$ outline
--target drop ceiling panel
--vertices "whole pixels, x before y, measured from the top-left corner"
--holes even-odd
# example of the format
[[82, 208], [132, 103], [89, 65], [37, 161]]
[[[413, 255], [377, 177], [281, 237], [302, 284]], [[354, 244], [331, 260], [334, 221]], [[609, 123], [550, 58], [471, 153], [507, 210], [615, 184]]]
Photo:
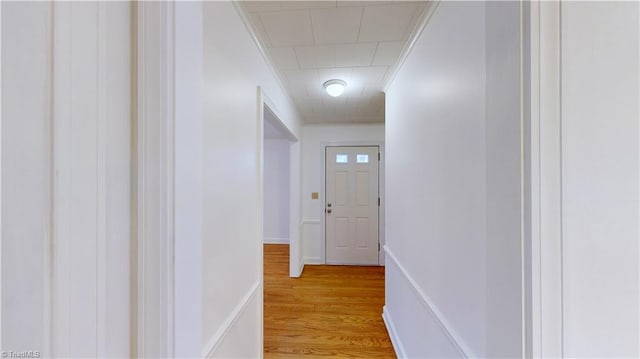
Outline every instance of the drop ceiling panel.
[[286, 10], [289, 9], [308, 9], [329, 8], [336, 8], [336, 1], [282, 1], [281, 4], [282, 9]]
[[398, 59], [403, 48], [406, 42], [400, 41], [395, 41], [393, 42], [379, 42], [375, 54], [372, 64], [377, 66], [381, 65], [390, 66], [394, 64]]
[[294, 49], [289, 47], [282, 48], [270, 48], [270, 54], [272, 59], [277, 67], [282, 70], [299, 69], [297, 58]]
[[359, 6], [361, 7], [377, 5], [390, 5], [394, 3], [394, 1], [337, 1], [337, 7], [346, 7]]
[[352, 81], [350, 83], [349, 82], [345, 88], [345, 90], [343, 96], [349, 97], [350, 96], [354, 96], [361, 97], [363, 92], [364, 84]]
[[[304, 122], [333, 123], [384, 122], [384, 98], [382, 87], [390, 68], [396, 64], [415, 25], [425, 12], [427, 2], [376, 1], [241, 1], [240, 5], [247, 14], [253, 30], [262, 43], [267, 56], [282, 79]], [[323, 83], [331, 79], [340, 79], [348, 83], [342, 97], [332, 98], [324, 90]]]
[[303, 84], [310, 82], [318, 82], [318, 70], [314, 69], [307, 69], [305, 70], [288, 70], [284, 71], [286, 78], [289, 82], [299, 82]]
[[310, 10], [313, 27], [314, 38], [317, 44], [329, 44], [352, 43], [357, 42], [360, 25], [363, 9], [360, 7], [352, 7], [348, 8], [334, 8], [330, 9]]
[[305, 85], [305, 89], [308, 94], [310, 98], [316, 98], [320, 100], [320, 103], [322, 103], [322, 99], [329, 96], [324, 92], [322, 85], [325, 81], [313, 81], [315, 82], [310, 82]]
[[369, 67], [362, 67], [354, 68], [352, 74], [352, 80], [357, 81], [362, 81], [363, 83], [376, 84], [381, 84], [388, 69], [388, 66], [373, 66]]
[[371, 85], [365, 85], [363, 89], [362, 96], [365, 97], [373, 98], [378, 96], [382, 96], [383, 94], [382, 90], [381, 90], [380, 86], [379, 86], [375, 84]]
[[377, 48], [377, 43], [360, 43], [362, 44], [357, 44], [335, 45], [335, 66], [338, 67], [370, 66]]
[[337, 106], [342, 106], [346, 105], [347, 101], [347, 98], [343, 96], [337, 97], [336, 97], [327, 96], [323, 98], [323, 104], [325, 107], [334, 108], [339, 107]]
[[302, 82], [298, 81], [294, 82], [289, 82], [288, 85], [289, 94], [295, 99], [293, 100], [297, 100], [300, 98], [307, 98], [310, 96], [307, 90], [307, 86]]
[[361, 41], [394, 41], [405, 40], [408, 34], [408, 30], [414, 14], [417, 10], [417, 6], [413, 4], [404, 4], [402, 5], [391, 5], [373, 6], [365, 7], [364, 11], [359, 39]]
[[353, 69], [351, 68], [331, 68], [327, 69], [318, 69], [318, 76], [322, 83], [328, 80], [333, 79], [341, 79], [347, 82], [347, 86], [351, 82]]
[[243, 1], [243, 5], [248, 12], [258, 12], [277, 11], [282, 9], [280, 1]]
[[267, 35], [273, 46], [290, 46], [313, 45], [314, 43], [310, 17], [308, 11], [300, 11], [267, 12], [261, 13], [260, 17], [266, 31]]
[[295, 47], [295, 52], [301, 69], [307, 69], [330, 68], [335, 67], [335, 47], [330, 45], [328, 46]]

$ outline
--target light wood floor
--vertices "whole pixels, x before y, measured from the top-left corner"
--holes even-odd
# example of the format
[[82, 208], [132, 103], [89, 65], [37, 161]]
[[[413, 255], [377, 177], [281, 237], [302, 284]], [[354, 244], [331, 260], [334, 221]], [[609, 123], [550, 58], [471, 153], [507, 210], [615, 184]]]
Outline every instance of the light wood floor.
[[264, 245], [264, 358], [334, 357], [345, 358], [396, 358], [381, 316], [384, 301], [384, 267], [336, 266], [306, 266], [300, 278], [289, 278], [289, 245]]

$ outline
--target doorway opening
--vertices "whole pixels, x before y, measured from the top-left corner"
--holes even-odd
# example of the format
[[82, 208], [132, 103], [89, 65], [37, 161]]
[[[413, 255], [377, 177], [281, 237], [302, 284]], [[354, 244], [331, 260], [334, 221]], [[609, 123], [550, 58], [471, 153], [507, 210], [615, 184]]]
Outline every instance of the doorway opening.
[[290, 216], [290, 146], [292, 141], [287, 133], [277, 125], [279, 121], [270, 109], [265, 105], [264, 112], [263, 172], [263, 244], [290, 244], [290, 230], [289, 226]]
[[[261, 269], [264, 262], [264, 241], [289, 245], [289, 276], [294, 277], [300, 276], [304, 267], [300, 239], [300, 143], [294, 129], [290, 129], [284, 121], [280, 113], [260, 86], [257, 90], [258, 108], [258, 131], [257, 135], [258, 181], [259, 228], [258, 239], [260, 249], [258, 259]], [[271, 213], [272, 207], [287, 213]], [[274, 190], [280, 194], [274, 203]], [[267, 179], [270, 183], [265, 183], [265, 167], [267, 172]], [[268, 231], [265, 236], [265, 212], [267, 222], [266, 227]], [[264, 272], [259, 276], [264, 280]], [[274, 163], [277, 168], [273, 169]]]

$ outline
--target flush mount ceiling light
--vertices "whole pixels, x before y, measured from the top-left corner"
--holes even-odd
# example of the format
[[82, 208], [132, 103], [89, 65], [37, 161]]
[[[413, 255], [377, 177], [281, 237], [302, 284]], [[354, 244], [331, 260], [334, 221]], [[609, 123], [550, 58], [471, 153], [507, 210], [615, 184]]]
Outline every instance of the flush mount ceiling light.
[[336, 79], [332, 79], [327, 81], [322, 85], [330, 96], [335, 97], [339, 96], [343, 93], [346, 86], [346, 82], [342, 80]]

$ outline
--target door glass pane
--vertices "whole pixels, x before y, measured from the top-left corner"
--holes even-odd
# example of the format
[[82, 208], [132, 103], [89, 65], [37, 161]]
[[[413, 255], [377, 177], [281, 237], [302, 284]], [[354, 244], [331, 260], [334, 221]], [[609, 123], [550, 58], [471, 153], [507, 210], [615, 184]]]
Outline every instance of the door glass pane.
[[336, 163], [348, 163], [348, 154], [337, 154], [336, 157]]
[[368, 154], [357, 154], [357, 163], [369, 163], [369, 158]]

